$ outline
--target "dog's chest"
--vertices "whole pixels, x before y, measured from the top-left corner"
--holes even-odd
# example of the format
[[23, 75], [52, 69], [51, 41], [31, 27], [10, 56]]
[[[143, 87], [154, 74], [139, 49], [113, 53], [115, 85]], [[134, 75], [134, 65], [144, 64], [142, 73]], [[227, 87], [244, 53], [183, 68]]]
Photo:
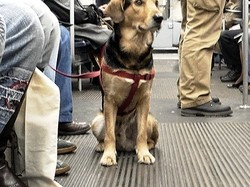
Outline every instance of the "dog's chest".
[[[104, 77], [103, 82], [104, 94], [110, 99], [115, 102], [117, 106], [120, 106], [124, 100], [128, 97], [132, 86], [135, 81], [132, 79], [127, 78], [123, 78], [116, 76], [114, 76], [107, 74]], [[152, 80], [147, 80], [149, 81], [144, 80], [140, 80], [137, 87], [134, 95], [132, 100], [128, 107], [133, 106], [133, 107], [137, 104], [138, 100], [146, 94], [150, 94], [152, 84]]]

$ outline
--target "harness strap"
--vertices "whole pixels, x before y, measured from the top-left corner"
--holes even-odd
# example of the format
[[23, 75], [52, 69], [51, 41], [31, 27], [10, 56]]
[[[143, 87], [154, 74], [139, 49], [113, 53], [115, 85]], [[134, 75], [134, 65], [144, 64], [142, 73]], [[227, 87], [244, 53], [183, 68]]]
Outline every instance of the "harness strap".
[[136, 74], [132, 74], [125, 71], [120, 71], [122, 70], [116, 71], [114, 71], [108, 66], [104, 63], [102, 63], [101, 68], [104, 72], [114, 75], [125, 78], [131, 79], [135, 81], [138, 79], [139, 80], [145, 80], [147, 81], [153, 79], [155, 75], [155, 69], [153, 68], [151, 73], [145, 74], [146, 75]]
[[[124, 113], [124, 110], [128, 107], [132, 100], [137, 90], [140, 79], [137, 77], [135, 77], [134, 82], [131, 86], [131, 88], [127, 97], [123, 102], [119, 108], [118, 107], [118, 111], [117, 113], [122, 116], [122, 115], [126, 115], [128, 113]], [[131, 112], [135, 109], [131, 109], [133, 110], [128, 112], [129, 113]]]
[[133, 111], [134, 109], [128, 112], [124, 112], [124, 110], [128, 107], [132, 100], [138, 88], [138, 87], [140, 80], [144, 80], [148, 81], [154, 78], [155, 74], [155, 69], [153, 68], [151, 73], [146, 74], [144, 75], [138, 74], [134, 74], [128, 73], [124, 71], [114, 71], [104, 63], [102, 63], [101, 68], [101, 70], [107, 73], [117, 76], [134, 80], [134, 82], [131, 86], [131, 88], [127, 97], [123, 102], [119, 108], [117, 113], [122, 116], [127, 114]]

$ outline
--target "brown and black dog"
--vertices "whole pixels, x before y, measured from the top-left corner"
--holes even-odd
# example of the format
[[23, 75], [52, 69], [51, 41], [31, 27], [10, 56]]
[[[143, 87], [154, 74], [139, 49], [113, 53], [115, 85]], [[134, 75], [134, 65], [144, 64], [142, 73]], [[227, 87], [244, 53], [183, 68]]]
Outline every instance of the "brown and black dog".
[[[91, 128], [99, 143], [96, 148], [97, 151], [104, 151], [101, 161], [101, 165], [108, 166], [116, 165], [116, 150], [130, 151], [135, 150], [137, 154], [139, 163], [150, 164], [154, 163], [156, 158], [148, 151], [156, 146], [158, 138], [158, 124], [156, 119], [149, 113], [150, 103], [150, 99], [152, 84], [152, 80], [154, 73], [152, 54], [152, 45], [155, 31], [159, 30], [163, 19], [162, 14], [159, 9], [157, 0], [111, 0], [106, 8], [105, 13], [112, 18], [114, 25], [114, 32], [107, 43], [104, 58], [104, 65], [102, 69], [101, 77], [104, 94], [104, 108], [103, 112], [99, 113], [92, 122]], [[129, 100], [129, 104], [125, 102]]]

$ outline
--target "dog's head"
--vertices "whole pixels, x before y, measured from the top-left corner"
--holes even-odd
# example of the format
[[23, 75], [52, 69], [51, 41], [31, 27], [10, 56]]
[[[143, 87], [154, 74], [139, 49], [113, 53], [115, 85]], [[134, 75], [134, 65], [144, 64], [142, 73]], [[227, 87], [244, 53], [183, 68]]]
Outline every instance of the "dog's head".
[[118, 23], [123, 23], [121, 24], [128, 27], [132, 27], [134, 28], [139, 32], [155, 31], [160, 29], [161, 23], [163, 19], [162, 13], [159, 9], [158, 4], [158, 0], [111, 0], [108, 5], [106, 9], [106, 14], [112, 18], [113, 22]]

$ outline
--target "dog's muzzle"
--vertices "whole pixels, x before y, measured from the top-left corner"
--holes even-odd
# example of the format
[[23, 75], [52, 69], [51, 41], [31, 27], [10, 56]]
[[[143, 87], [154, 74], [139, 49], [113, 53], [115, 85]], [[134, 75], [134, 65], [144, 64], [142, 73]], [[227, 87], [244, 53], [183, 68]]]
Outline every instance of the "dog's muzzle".
[[154, 23], [153, 24], [157, 31], [158, 30], [161, 28], [161, 24], [163, 20], [163, 17], [161, 13], [157, 13], [159, 14], [155, 14], [153, 17], [153, 21]]
[[163, 18], [162, 14], [155, 14], [153, 17], [153, 19], [155, 23], [160, 25], [163, 19]]

